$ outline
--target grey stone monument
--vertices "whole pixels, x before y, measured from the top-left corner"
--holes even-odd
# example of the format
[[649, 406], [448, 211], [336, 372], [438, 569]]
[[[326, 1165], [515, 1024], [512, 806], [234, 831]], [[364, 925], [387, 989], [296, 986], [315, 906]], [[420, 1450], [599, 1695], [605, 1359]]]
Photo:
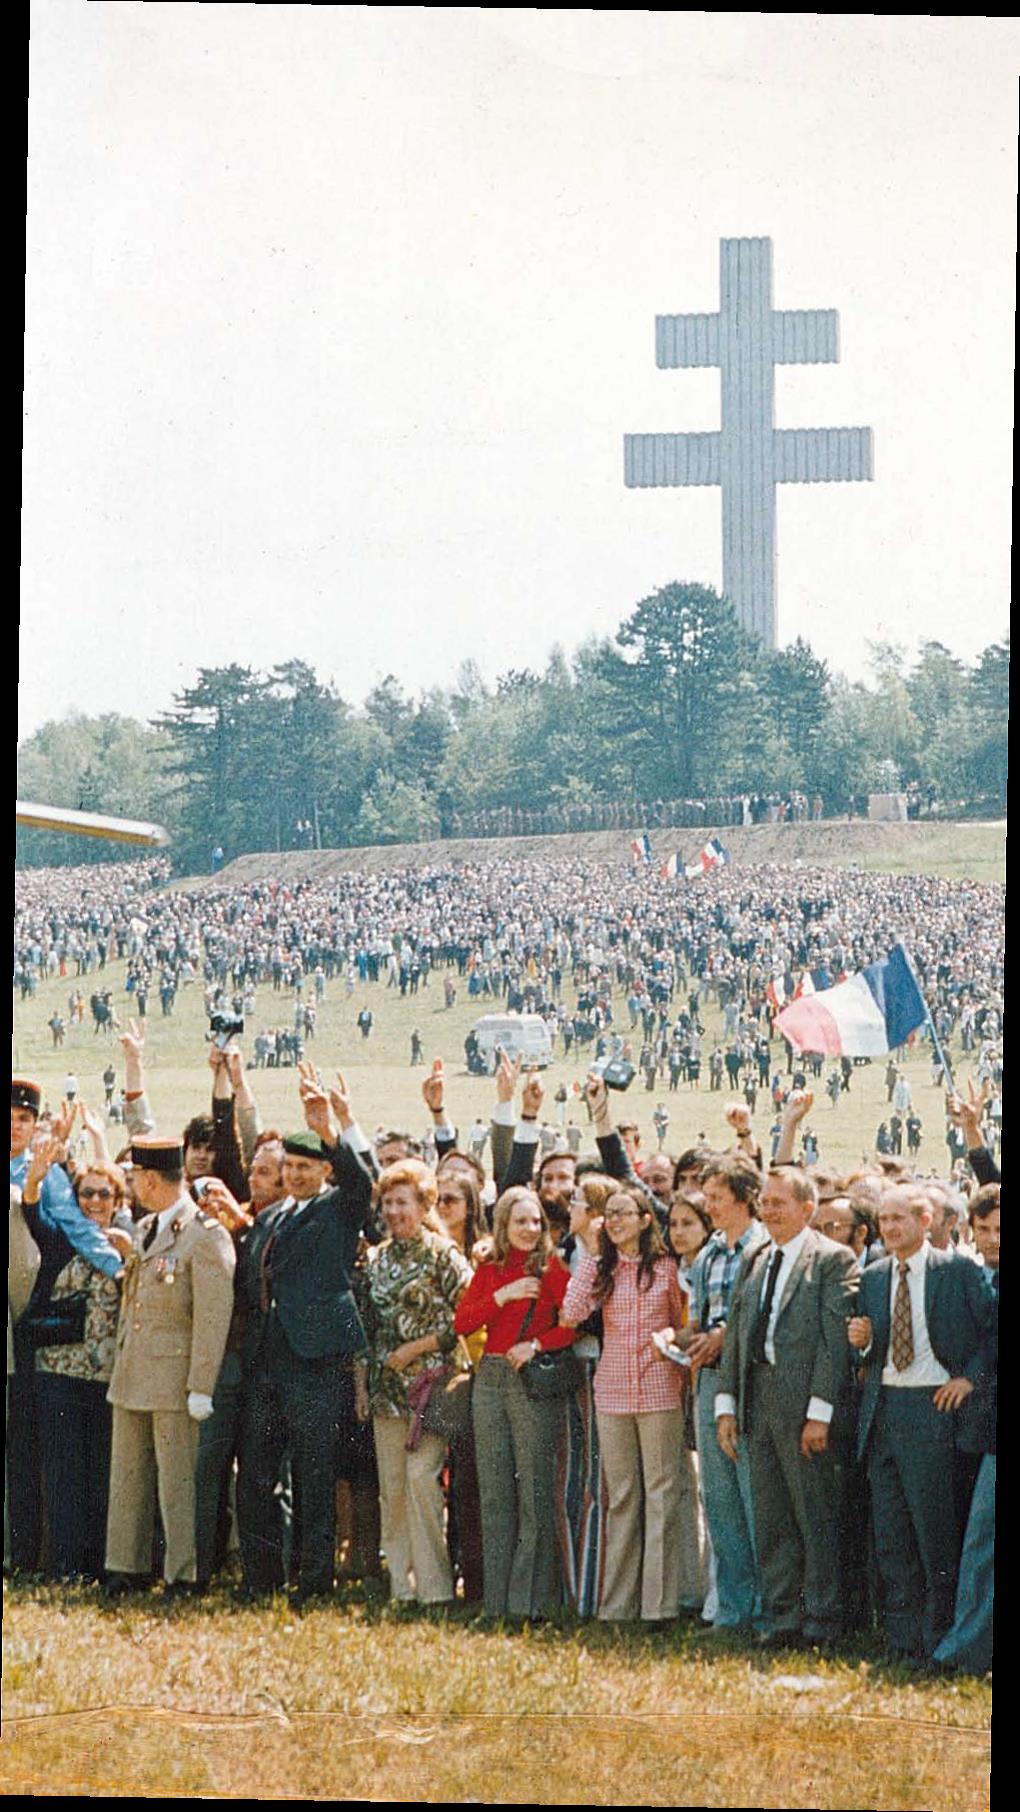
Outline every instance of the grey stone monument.
[[722, 487], [723, 588], [745, 628], [757, 634], [769, 649], [776, 647], [775, 545], [776, 483], [863, 480], [874, 476], [871, 428], [776, 429], [774, 425], [775, 365], [838, 361], [838, 313], [834, 310], [774, 310], [772, 300], [772, 244], [769, 238], [739, 238], [720, 241], [720, 307], [718, 313], [656, 317], [656, 364], [661, 368], [719, 367], [721, 374], [721, 432], [625, 435], [625, 484], [629, 487], [709, 485]]

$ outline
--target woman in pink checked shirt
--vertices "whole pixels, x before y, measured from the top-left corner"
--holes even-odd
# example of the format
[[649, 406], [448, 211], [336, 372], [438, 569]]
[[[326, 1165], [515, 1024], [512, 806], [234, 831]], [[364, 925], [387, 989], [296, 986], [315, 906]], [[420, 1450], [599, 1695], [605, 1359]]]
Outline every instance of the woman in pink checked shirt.
[[600, 1306], [603, 1314], [604, 1348], [595, 1373], [594, 1394], [607, 1500], [604, 1575], [597, 1617], [607, 1621], [641, 1620], [658, 1626], [678, 1616], [681, 1588], [681, 1465], [684, 1458], [683, 1372], [659, 1355], [650, 1337], [664, 1328], [680, 1325], [684, 1310], [675, 1261], [666, 1252], [648, 1197], [637, 1187], [622, 1182], [606, 1202], [601, 1230], [595, 1227], [581, 1235], [588, 1251], [568, 1286], [561, 1321], [575, 1326]]

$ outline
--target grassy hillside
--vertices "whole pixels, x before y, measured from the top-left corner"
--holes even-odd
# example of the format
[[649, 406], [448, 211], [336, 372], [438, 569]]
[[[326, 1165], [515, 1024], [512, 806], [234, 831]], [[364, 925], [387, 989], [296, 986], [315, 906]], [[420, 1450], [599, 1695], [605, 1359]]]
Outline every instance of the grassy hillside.
[[[1005, 822], [872, 824], [856, 820], [836, 820], [817, 823], [717, 828], [717, 832], [736, 864], [771, 861], [857, 867], [895, 873], [928, 873], [987, 882], [1002, 882], [1005, 871]], [[627, 860], [633, 829], [504, 839], [463, 839], [313, 852], [260, 853], [238, 858], [221, 872], [229, 880], [336, 873], [365, 868], [384, 872], [407, 866], [427, 866], [438, 863], [580, 856], [609, 864]], [[698, 830], [656, 830], [650, 834], [655, 858], [661, 862], [678, 849], [691, 861], [714, 830], [708, 826]], [[208, 885], [211, 877], [191, 877], [184, 886]]]

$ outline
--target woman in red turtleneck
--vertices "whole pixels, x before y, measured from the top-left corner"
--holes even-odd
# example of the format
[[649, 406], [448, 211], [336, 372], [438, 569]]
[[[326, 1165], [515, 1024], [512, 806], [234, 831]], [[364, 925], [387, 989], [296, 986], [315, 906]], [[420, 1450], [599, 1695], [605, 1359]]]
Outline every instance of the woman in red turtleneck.
[[537, 1352], [570, 1346], [576, 1330], [558, 1325], [570, 1274], [554, 1251], [543, 1207], [532, 1189], [517, 1187], [506, 1190], [495, 1206], [493, 1228], [493, 1260], [481, 1265], [456, 1309], [454, 1327], [461, 1336], [486, 1328], [486, 1345], [474, 1386], [473, 1413], [482, 1524], [485, 1613], [494, 1617], [541, 1618], [555, 1607], [555, 1468], [565, 1401], [535, 1402], [528, 1398], [521, 1373]]

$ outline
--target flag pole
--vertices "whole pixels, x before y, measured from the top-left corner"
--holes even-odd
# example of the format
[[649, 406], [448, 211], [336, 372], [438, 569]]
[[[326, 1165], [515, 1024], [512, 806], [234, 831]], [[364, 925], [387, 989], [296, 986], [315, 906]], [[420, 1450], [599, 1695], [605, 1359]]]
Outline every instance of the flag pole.
[[932, 1014], [909, 953], [903, 940], [897, 939], [897, 945], [903, 953], [904, 959], [917, 988], [924, 1007], [926, 1024], [929, 1030], [934, 1050], [942, 1068], [944, 1078], [953, 1094], [957, 1092], [952, 1070], [936, 1030]]

